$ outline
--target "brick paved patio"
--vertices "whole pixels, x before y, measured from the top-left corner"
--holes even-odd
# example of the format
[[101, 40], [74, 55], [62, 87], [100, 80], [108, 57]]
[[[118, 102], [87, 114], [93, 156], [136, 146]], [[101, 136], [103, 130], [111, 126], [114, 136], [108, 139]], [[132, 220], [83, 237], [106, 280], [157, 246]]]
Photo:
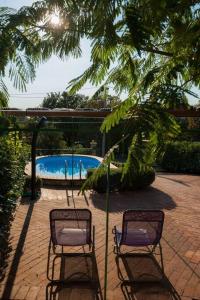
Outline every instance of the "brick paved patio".
[[[120, 286], [114, 256], [112, 252], [113, 244], [113, 238], [111, 231], [113, 225], [121, 225], [122, 214], [125, 209], [136, 208], [141, 208], [160, 209], [164, 210], [166, 216], [162, 241], [164, 258], [165, 270], [166, 275], [181, 297], [186, 300], [193, 299], [200, 299], [200, 177], [196, 176], [180, 175], [175, 175], [163, 173], [158, 175], [154, 184], [149, 188], [143, 191], [129, 192], [121, 194], [115, 194], [111, 195], [110, 218], [108, 282], [108, 296], [109, 300], [124, 299]], [[105, 195], [100, 195], [88, 192], [85, 197], [77, 195], [77, 191], [74, 191], [74, 202], [72, 198], [67, 199], [67, 191], [57, 189], [43, 188], [40, 200], [34, 203], [21, 203], [16, 213], [11, 232], [11, 242], [12, 250], [10, 254], [6, 275], [4, 279], [0, 284], [0, 299], [32, 299], [45, 299], [45, 289], [48, 282], [46, 278], [46, 273], [47, 253], [49, 238], [49, 225], [48, 214], [51, 209], [55, 208], [80, 207], [80, 208], [87, 207], [92, 211], [93, 217], [93, 222], [96, 226], [96, 256], [101, 287], [103, 287], [104, 265], [105, 223]], [[77, 300], [83, 298], [88, 299], [86, 291], [80, 288], [79, 292], [71, 292], [64, 296], [60, 296], [55, 299], [73, 299]], [[151, 290], [147, 288], [148, 293], [138, 291], [135, 299], [169, 299], [164, 295], [158, 294], [150, 296]]]

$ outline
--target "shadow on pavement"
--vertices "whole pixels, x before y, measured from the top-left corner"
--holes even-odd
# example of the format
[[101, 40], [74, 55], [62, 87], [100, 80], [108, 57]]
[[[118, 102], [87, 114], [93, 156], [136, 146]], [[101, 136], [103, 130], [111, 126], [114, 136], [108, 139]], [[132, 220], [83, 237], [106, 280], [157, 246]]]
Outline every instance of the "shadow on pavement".
[[[121, 212], [128, 209], [164, 209], [171, 210], [175, 208], [176, 204], [171, 197], [167, 194], [153, 187], [148, 187], [147, 189], [127, 192], [119, 193], [110, 193], [110, 212]], [[90, 196], [93, 203], [96, 208], [103, 210], [105, 210], [105, 203], [106, 203], [105, 199], [106, 195], [104, 194], [100, 194], [93, 192]]]
[[192, 185], [185, 183], [187, 182], [181, 181], [183, 180], [178, 180], [174, 178], [171, 178], [166, 176], [160, 175], [158, 173], [157, 177], [165, 179], [173, 182], [178, 183], [185, 186], [189, 187]]
[[15, 280], [19, 265], [24, 246], [30, 223], [34, 207], [34, 202], [29, 202], [29, 206], [28, 209], [24, 222], [19, 238], [15, 252], [9, 272], [7, 278], [5, 285], [3, 294], [1, 299], [10, 299], [10, 297]]
[[134, 254], [128, 255], [124, 254], [120, 256], [120, 262], [121, 263], [117, 264], [118, 269], [118, 273], [120, 273], [123, 279], [121, 284], [121, 288], [125, 298], [129, 300], [135, 299], [142, 300], [166, 300], [170, 299], [179, 300], [181, 299], [173, 286], [169, 280], [163, 272], [159, 264], [156, 260], [152, 255], [142, 254]]
[[101, 289], [99, 279], [96, 258], [89, 255], [78, 256], [68, 255], [58, 256], [56, 261], [54, 259], [55, 266], [54, 277], [54, 281], [48, 283], [46, 287], [46, 300], [70, 300], [74, 299], [79, 300], [85, 300], [102, 299]]

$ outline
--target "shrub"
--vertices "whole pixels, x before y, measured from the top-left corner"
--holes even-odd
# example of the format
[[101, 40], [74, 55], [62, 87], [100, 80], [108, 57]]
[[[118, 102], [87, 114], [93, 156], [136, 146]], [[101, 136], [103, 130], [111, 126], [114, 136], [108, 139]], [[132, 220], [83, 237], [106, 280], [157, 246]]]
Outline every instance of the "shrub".
[[140, 173], [136, 173], [132, 172], [131, 175], [132, 176], [125, 176], [122, 182], [120, 190], [134, 190], [144, 188], [150, 185], [154, 182], [155, 178], [155, 172], [153, 168], [151, 168], [148, 170]]
[[185, 141], [181, 142], [171, 142], [166, 145], [166, 149], [165, 153], [161, 162], [161, 166], [166, 170], [172, 172], [182, 172], [187, 173], [200, 174], [200, 142], [188, 142]]
[[[31, 188], [31, 176], [27, 175], [25, 178], [24, 190], [30, 190]], [[37, 189], [39, 190], [43, 185], [42, 179], [38, 176], [37, 175], [35, 185], [36, 189]]]
[[88, 155], [92, 155], [92, 153], [93, 149], [91, 148], [87, 148], [81, 147], [83, 148], [75, 148], [74, 153], [77, 154]]
[[9, 232], [11, 223], [13, 219], [13, 213], [15, 209], [16, 205], [16, 199], [22, 194], [24, 183], [24, 170], [25, 166], [29, 153], [28, 147], [21, 142], [17, 135], [8, 134], [10, 135], [0, 137], [0, 275], [0, 280], [3, 275], [3, 269], [5, 268], [9, 250]]
[[29, 154], [29, 149], [27, 145], [23, 144], [20, 140], [16, 134], [16, 136], [8, 135], [10, 136], [0, 137], [0, 183], [1, 181], [0, 190], [0, 194], [6, 197], [16, 198], [20, 196], [22, 192], [24, 183], [24, 170]]
[[[150, 185], [155, 179], [155, 172], [153, 169], [149, 169], [151, 170], [144, 172], [146, 173], [136, 174], [132, 173], [132, 174], [131, 178], [127, 178], [127, 175], [122, 181], [122, 168], [117, 168], [119, 169], [111, 169], [110, 171], [110, 175], [109, 179], [110, 183], [110, 191], [119, 190], [117, 191], [134, 190], [144, 188]], [[90, 188], [100, 193], [102, 193], [106, 192], [107, 182], [107, 176], [106, 169], [98, 178], [95, 182], [91, 183]], [[89, 169], [87, 175], [89, 177], [92, 175], [95, 169]]]
[[[111, 169], [110, 172], [110, 192], [119, 188], [121, 184], [121, 180], [122, 170], [120, 169]], [[100, 193], [106, 192], [107, 182], [107, 175], [106, 170], [99, 176], [97, 181], [93, 182], [90, 188]], [[87, 173], [87, 177], [90, 177], [93, 173], [96, 170], [94, 169], [88, 169]]]

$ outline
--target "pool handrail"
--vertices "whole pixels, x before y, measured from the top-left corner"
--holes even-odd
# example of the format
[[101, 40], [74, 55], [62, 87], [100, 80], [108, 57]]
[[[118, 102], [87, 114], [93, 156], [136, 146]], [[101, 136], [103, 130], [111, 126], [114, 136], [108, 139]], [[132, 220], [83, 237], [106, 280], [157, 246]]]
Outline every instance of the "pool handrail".
[[65, 180], [67, 180], [67, 174], [68, 164], [67, 160], [65, 160]]
[[82, 161], [80, 159], [79, 164], [79, 175], [81, 181], [82, 178]]

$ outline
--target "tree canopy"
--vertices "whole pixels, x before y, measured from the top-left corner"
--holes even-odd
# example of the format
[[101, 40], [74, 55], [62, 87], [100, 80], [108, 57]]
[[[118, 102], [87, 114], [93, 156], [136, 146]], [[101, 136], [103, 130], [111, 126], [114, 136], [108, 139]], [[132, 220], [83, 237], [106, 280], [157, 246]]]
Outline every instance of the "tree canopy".
[[70, 95], [66, 92], [61, 92], [63, 93], [57, 92], [52, 92], [48, 94], [47, 95], [44, 99], [41, 105], [43, 107], [54, 109], [55, 108], [68, 108], [75, 109], [82, 106], [88, 99], [86, 96], [78, 94], [74, 95]]
[[[61, 56], [71, 54], [75, 56], [81, 55], [80, 42], [82, 37], [90, 38], [92, 47], [91, 58], [92, 65], [79, 77], [71, 82], [72, 91], [78, 90], [88, 80], [97, 85], [104, 83], [113, 85], [117, 92], [126, 91], [132, 96], [139, 87], [141, 95], [157, 93], [157, 89], [166, 85], [179, 91], [187, 92], [191, 82], [199, 86], [200, 73], [197, 67], [199, 63], [199, 1], [179, 0], [164, 0], [160, 1], [150, 0], [116, 0], [84, 0], [69, 1], [59, 0], [43, 0], [35, 3], [32, 8], [24, 8], [17, 14], [32, 16], [36, 29], [38, 20], [43, 20], [48, 11], [49, 15], [56, 8], [59, 12], [61, 22], [59, 27], [51, 27], [49, 21], [44, 22], [39, 28], [43, 34], [42, 39], [44, 44], [48, 42], [49, 49]], [[116, 65], [112, 68], [114, 61]]]
[[48, 94], [47, 95], [44, 99], [41, 105], [41, 107], [54, 109], [55, 108], [68, 108], [72, 109], [81, 108], [92, 108], [96, 109], [107, 108], [113, 108], [120, 104], [121, 102], [120, 98], [117, 96], [113, 96], [109, 95], [108, 91], [104, 92], [104, 91], [101, 92], [96, 94], [91, 98], [88, 97], [84, 95], [78, 94], [74, 94], [72, 95], [67, 92], [52, 92]]
[[[34, 3], [32, 7], [25, 7], [16, 12], [1, 7], [1, 44], [4, 49], [4, 62], [1, 67], [2, 72], [9, 59], [13, 60], [20, 53], [24, 54], [26, 59], [39, 61], [47, 58], [54, 52], [62, 58], [70, 54], [76, 57], [81, 55], [80, 40], [84, 37], [90, 38], [92, 47], [91, 58], [92, 65], [81, 76], [70, 83], [72, 93], [78, 90], [89, 80], [92, 84], [112, 84], [117, 92], [128, 91], [129, 96], [137, 94], [139, 88], [140, 96], [148, 94], [152, 97], [165, 87], [170, 87], [173, 98], [176, 91], [189, 92], [190, 83], [199, 86], [200, 73], [197, 67], [200, 59], [199, 51], [199, 1], [179, 0], [163, 0], [158, 2], [154, 0], [131, 0], [127, 1], [121, 0], [68, 1], [60, 0], [45, 0]], [[48, 17], [55, 9], [59, 11], [61, 23], [58, 27], [52, 25]], [[24, 74], [25, 81], [28, 74]], [[111, 66], [115, 61], [115, 67]]]
[[[117, 94], [126, 93], [128, 98], [119, 105], [117, 109], [105, 120], [102, 130], [108, 131], [122, 119], [127, 121], [126, 131], [132, 141], [130, 145], [126, 171], [131, 162], [137, 170], [141, 170], [152, 164], [152, 157], [156, 157], [160, 151], [164, 141], [169, 138], [175, 137], [180, 129], [174, 118], [166, 112], [166, 108], [170, 108], [187, 106], [186, 93], [196, 96], [190, 91], [192, 85], [200, 86], [200, 74], [198, 66], [200, 65], [200, 8], [199, 1], [181, 0], [77, 0], [70, 1], [60, 0], [44, 0], [36, 2], [32, 7], [22, 8], [17, 14], [9, 16], [9, 24], [13, 25], [12, 30], [18, 30], [22, 28], [23, 36], [33, 41], [35, 38], [34, 48], [23, 46], [24, 51], [34, 57], [45, 59], [54, 52], [62, 58], [70, 54], [76, 57], [81, 56], [80, 40], [85, 37], [91, 40], [91, 64], [83, 74], [70, 82], [68, 89], [71, 94], [76, 93], [87, 82], [97, 85], [101, 89], [111, 85]], [[48, 17], [55, 9], [59, 11], [60, 21], [60, 26], [53, 26]], [[26, 41], [19, 45], [27, 45]]]
[[[13, 83], [15, 87], [21, 90], [25, 90], [26, 82], [27, 84], [29, 80], [33, 80], [35, 76], [35, 68], [34, 68], [41, 58], [41, 53], [37, 50], [37, 44], [39, 41], [39, 34], [37, 33], [31, 35], [29, 30], [26, 30], [24, 20], [23, 16], [18, 17], [18, 12], [13, 9], [5, 7], [0, 7], [0, 51], [1, 55], [0, 64], [0, 91], [1, 95], [0, 100], [0, 106], [6, 106], [8, 101], [9, 94], [6, 86], [4, 82], [4, 77], [6, 73], [6, 69], [8, 66], [8, 74]], [[27, 19], [27, 15], [25, 19]]]

